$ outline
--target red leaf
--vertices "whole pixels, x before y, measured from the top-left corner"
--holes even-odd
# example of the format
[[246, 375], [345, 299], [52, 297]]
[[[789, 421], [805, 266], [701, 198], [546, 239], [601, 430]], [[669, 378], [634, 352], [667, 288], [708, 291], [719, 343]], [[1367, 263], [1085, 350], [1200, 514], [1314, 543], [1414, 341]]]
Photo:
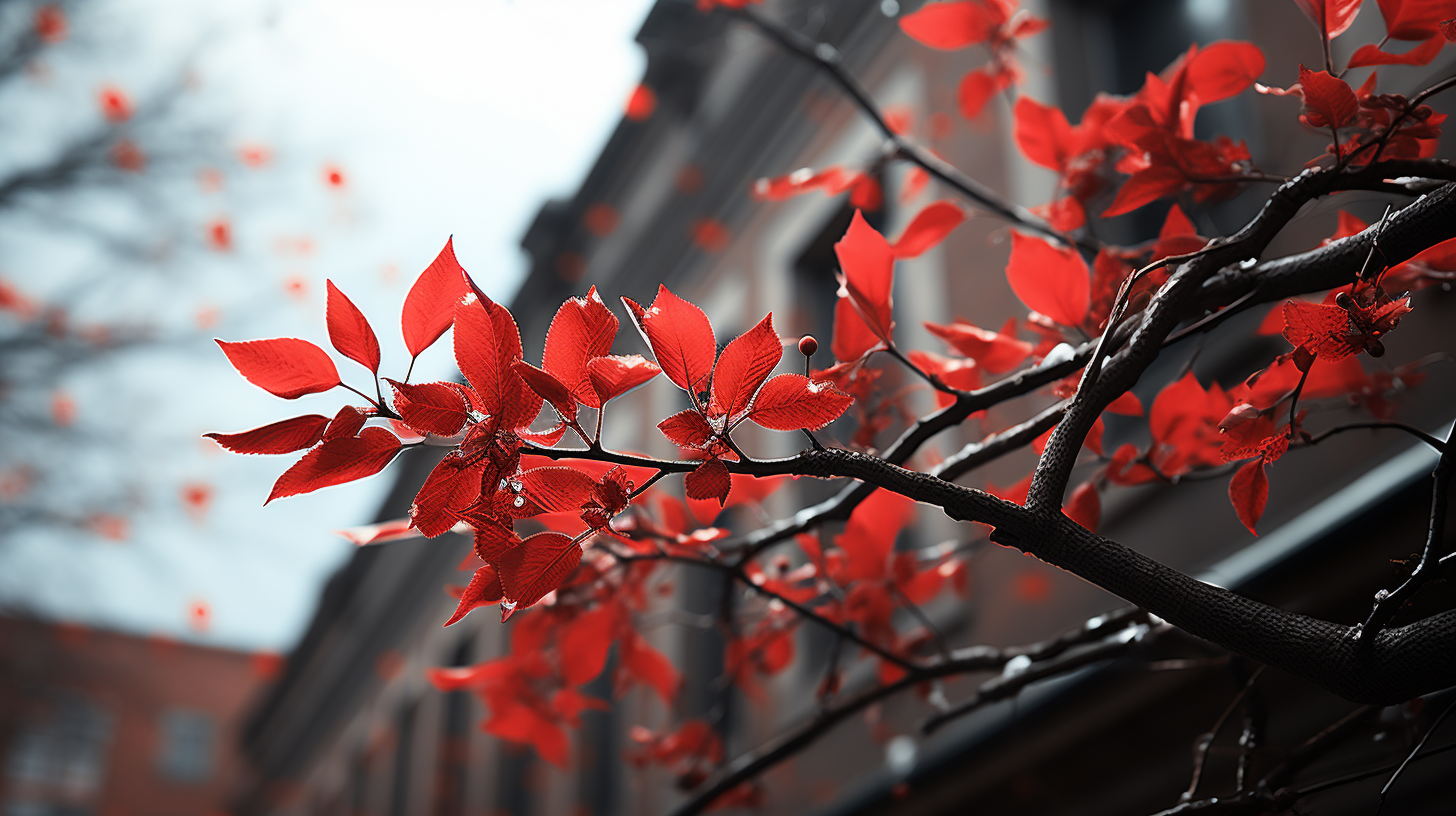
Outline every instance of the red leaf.
[[1198, 51], [1188, 63], [1185, 71], [1186, 91], [1196, 96], [1198, 104], [1205, 105], [1232, 97], [1253, 85], [1265, 68], [1265, 59], [1259, 47], [1247, 42], [1220, 41], [1211, 44]]
[[880, 346], [879, 340], [855, 309], [851, 300], [847, 296], [838, 298], [836, 302], [833, 334], [831, 342], [831, 350], [836, 360], [843, 362], [852, 362], [859, 359], [870, 350]]
[[1189, 253], [1199, 250], [1206, 244], [1206, 240], [1198, 236], [1195, 227], [1178, 205], [1174, 204], [1169, 211], [1154, 248], [1153, 260], [1159, 260], [1165, 257]]
[[415, 282], [407, 296], [402, 310], [402, 326], [405, 343], [412, 356], [417, 356], [436, 341], [450, 326], [454, 318], [456, 301], [465, 295], [468, 290], [464, 271], [456, 259], [451, 237], [436, 258]]
[[1353, 68], [1388, 64], [1423, 65], [1429, 64], [1440, 52], [1446, 43], [1446, 39], [1439, 34], [1435, 34], [1416, 46], [1400, 54], [1393, 54], [1382, 50], [1374, 44], [1367, 44], [1356, 50], [1349, 60], [1348, 67]]
[[812, 381], [802, 375], [794, 374], [781, 374], [767, 381], [756, 398], [748, 418], [763, 427], [782, 431], [805, 430], [818, 430], [841, 416], [853, 402], [853, 398], [827, 381]]
[[967, 119], [976, 119], [982, 112], [987, 102], [1008, 84], [1004, 74], [993, 75], [985, 67], [967, 72], [962, 78], [957, 89], [957, 101], [960, 112]]
[[363, 428], [358, 437], [342, 437], [330, 440], [309, 452], [276, 480], [265, 505], [274, 499], [311, 492], [324, 487], [345, 483], [372, 475], [382, 470], [400, 449], [399, 439], [380, 427]]
[[401, 415], [405, 423], [417, 430], [444, 437], [450, 437], [460, 432], [468, 418], [466, 402], [457, 385], [449, 383], [429, 383], [412, 385], [385, 378], [395, 390], [394, 407]]
[[924, 323], [925, 328], [942, 339], [959, 353], [976, 361], [983, 369], [992, 374], [1000, 374], [1014, 369], [1033, 353], [1034, 345], [1018, 339], [1009, 332], [1014, 330], [1014, 319], [1007, 324], [1012, 328], [998, 333], [977, 327], [964, 321], [947, 324]]
[[1090, 303], [1090, 270], [1074, 248], [1056, 248], [1043, 239], [1013, 231], [1013, 240], [1007, 275], [1011, 287], [1020, 300], [1030, 308], [1065, 326], [1078, 326], [1086, 316]]
[[1450, 20], [1454, 12], [1448, 0], [1378, 0], [1379, 5], [1389, 39], [1418, 41], [1440, 33], [1442, 21]]
[[1255, 526], [1262, 516], [1266, 506], [1269, 486], [1262, 459], [1256, 459], [1241, 466], [1231, 479], [1229, 486], [1229, 498], [1239, 519], [1250, 532], [1257, 535]]
[[614, 639], [619, 607], [608, 602], [580, 614], [564, 626], [558, 640], [558, 646], [563, 680], [570, 685], [580, 685], [588, 682], [600, 675], [605, 666], [609, 651]]
[[353, 303], [330, 280], [326, 283], [327, 291], [326, 319], [331, 343], [340, 353], [364, 366], [377, 375], [380, 363], [380, 349], [376, 335], [365, 317]]
[[578, 398], [561, 382], [549, 373], [535, 367], [524, 361], [516, 361], [513, 366], [514, 370], [536, 394], [551, 404], [563, 418], [569, 421], [575, 421], [578, 409]]
[[661, 372], [660, 367], [639, 355], [610, 355], [591, 359], [587, 364], [588, 376], [599, 406], [611, 400], [647, 382]]
[[1183, 187], [1187, 180], [1183, 173], [1176, 168], [1162, 165], [1155, 165], [1146, 169], [1136, 172], [1123, 184], [1113, 202], [1102, 214], [1106, 218], [1112, 217], [1130, 212], [1162, 197], [1176, 193]]
[[498, 415], [502, 408], [502, 379], [497, 350], [495, 326], [483, 302], [468, 294], [456, 305], [454, 342], [454, 350], [457, 366], [478, 396], [484, 413]]
[[1337, 306], [1310, 303], [1300, 300], [1288, 300], [1282, 307], [1285, 325], [1283, 336], [1297, 348], [1303, 346], [1318, 357], [1333, 361], [1361, 351], [1364, 347], [1364, 336], [1357, 333], [1352, 334], [1349, 313]]
[[619, 321], [606, 306], [593, 285], [584, 297], [569, 298], [558, 310], [547, 332], [541, 367], [569, 389], [578, 402], [599, 409], [600, 401], [590, 382], [587, 365], [591, 359], [609, 355], [619, 327]]
[[447, 627], [461, 620], [471, 611], [479, 606], [497, 603], [502, 599], [503, 592], [499, 578], [493, 566], [487, 565], [477, 569], [470, 581], [461, 594], [457, 608], [452, 616], [443, 626]]
[[303, 395], [327, 391], [341, 384], [335, 365], [325, 351], [311, 343], [297, 338], [279, 338], [234, 343], [216, 340], [229, 361], [248, 381], [279, 397], [293, 399]]
[[986, 41], [1006, 19], [990, 4], [984, 4], [978, 0], [957, 0], [959, 1], [929, 3], [913, 13], [902, 17], [899, 22], [904, 33], [923, 45], [940, 50], [955, 50]]
[[1018, 99], [1013, 108], [1015, 122], [1014, 135], [1017, 145], [1028, 160], [1036, 164], [1058, 172], [1065, 170], [1072, 143], [1072, 130], [1064, 113], [1057, 107], [1044, 105], [1024, 95]]
[[1358, 98], [1348, 84], [1324, 71], [1312, 72], [1300, 65], [1300, 81], [1307, 111], [1304, 118], [1307, 124], [1315, 128], [1330, 127], [1339, 128], [1351, 124], [1357, 119], [1359, 111]]
[[773, 327], [771, 312], [753, 328], [728, 343], [719, 357], [713, 373], [708, 411], [710, 415], [736, 417], [746, 409], [760, 387], [782, 358], [782, 342]]
[[[980, 366], [972, 359], [952, 359], [928, 352], [913, 350], [906, 356], [923, 371], [934, 376], [947, 386], [963, 391], [973, 391], [981, 386]], [[937, 390], [935, 396], [937, 408], [943, 408], [955, 402], [954, 395]]]
[[590, 476], [575, 469], [564, 466], [546, 466], [525, 470], [517, 477], [521, 485], [521, 493], [535, 512], [576, 512], [593, 497], [596, 483]]
[[874, 580], [886, 576], [889, 556], [894, 549], [896, 538], [912, 516], [914, 501], [891, 491], [880, 489], [873, 492], [852, 512], [843, 532], [833, 540], [835, 545], [844, 551], [847, 559], [843, 574], [836, 576], [839, 581]]
[[466, 459], [457, 451], [452, 451], [435, 466], [417, 493], [410, 509], [411, 524], [427, 537], [437, 536], [449, 530], [458, 520], [458, 514], [480, 499], [482, 478], [486, 469], [486, 464], [465, 465]]
[[708, 390], [716, 354], [716, 345], [711, 325], [706, 316], [698, 307], [674, 295], [661, 284], [651, 307], [645, 308], [624, 296], [623, 301], [640, 333], [651, 348], [659, 366], [668, 379], [687, 392], [695, 401]]
[[685, 478], [686, 493], [689, 498], [698, 500], [717, 499], [721, 508], [726, 503], [731, 487], [731, 480], [725, 464], [720, 459], [712, 458], [703, 461], [696, 469], [688, 473]]
[[893, 330], [892, 302], [894, 254], [885, 238], [865, 221], [861, 212], [857, 210], [844, 237], [833, 246], [842, 270], [840, 295], [849, 297], [855, 308], [874, 334], [888, 344]]
[[359, 409], [352, 406], [343, 406], [331, 421], [323, 436], [323, 441], [326, 443], [337, 438], [345, 438], [357, 436], [367, 420], [367, 415]]
[[754, 196], [762, 200], [773, 201], [784, 200], [817, 189], [822, 189], [830, 195], [837, 195], [850, 186], [853, 177], [837, 166], [829, 166], [816, 173], [808, 168], [802, 168], [784, 176], [759, 179], [754, 186]]
[[699, 449], [706, 449], [714, 434], [713, 430], [701, 413], [694, 409], [686, 409], [661, 421], [657, 427], [668, 439], [680, 448]]
[[1349, 28], [1358, 12], [1362, 0], [1294, 0], [1296, 4], [1315, 24], [1317, 29], [1328, 39], [1335, 38]]
[[325, 429], [330, 422], [329, 418], [319, 415], [308, 415], [289, 419], [234, 434], [208, 433], [203, 436], [210, 438], [229, 451], [242, 454], [282, 454], [304, 449], [312, 446], [322, 439]]
[[580, 563], [582, 551], [581, 546], [566, 535], [553, 532], [544, 532], [525, 538], [520, 544], [505, 551], [496, 564], [504, 590], [504, 600], [502, 604], [502, 621], [506, 620], [516, 611], [533, 605], [547, 594], [557, 589]]
[[1100, 502], [1097, 489], [1091, 480], [1078, 486], [1073, 492], [1063, 511], [1071, 520], [1088, 530], [1095, 532], [1100, 520]]
[[891, 248], [895, 258], [914, 258], [939, 244], [957, 227], [965, 220], [966, 214], [959, 205], [950, 201], [937, 201], [923, 208], [914, 218], [896, 243]]
[[620, 644], [623, 669], [637, 680], [651, 686], [659, 695], [665, 704], [671, 706], [681, 685], [682, 679], [680, 674], [667, 658], [647, 643], [643, 637], [634, 631], [629, 631]]

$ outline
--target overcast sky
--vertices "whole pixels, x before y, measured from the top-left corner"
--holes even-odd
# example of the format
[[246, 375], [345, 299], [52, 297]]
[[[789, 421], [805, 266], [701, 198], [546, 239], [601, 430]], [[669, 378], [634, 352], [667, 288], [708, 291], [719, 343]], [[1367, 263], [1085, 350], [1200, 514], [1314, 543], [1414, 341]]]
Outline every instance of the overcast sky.
[[[212, 308], [221, 316], [212, 331], [227, 340], [296, 335], [328, 346], [323, 311], [324, 279], [331, 278], [366, 312], [384, 345], [384, 374], [401, 377], [407, 362], [399, 335], [399, 307], [408, 286], [452, 234], [460, 261], [493, 297], [509, 298], [526, 268], [518, 241], [545, 198], [573, 192], [614, 127], [646, 61], [633, 39], [651, 0], [290, 0], [284, 3], [238, 0], [205, 4], [155, 0], [106, 0], [75, 23], [76, 35], [92, 38], [101, 56], [81, 67], [59, 69], [46, 92], [87, 98], [100, 78], [141, 85], [185, 53], [196, 53], [197, 118], [221, 131], [229, 145], [262, 144], [273, 150], [268, 180], [226, 206], [195, 192], [198, 219], [226, 215], [235, 226], [235, 250], [190, 270], [188, 283], [150, 293], [145, 308], [185, 315]], [[331, 414], [346, 401], [336, 392], [285, 403], [245, 384], [204, 337], [180, 352], [134, 355], [69, 386], [77, 395], [83, 428], [91, 405], [130, 406], [130, 430], [153, 453], [135, 465], [148, 490], [123, 542], [82, 533], [10, 531], [0, 549], [0, 600], [52, 618], [246, 649], [285, 650], [302, 632], [323, 582], [351, 548], [331, 531], [370, 520], [390, 475], [261, 506], [271, 484], [293, 458], [227, 456], [198, 441], [203, 431], [237, 431], [303, 413]], [[10, 276], [38, 298], [59, 280], [54, 244], [37, 235], [19, 262], [9, 256]], [[190, 518], [176, 498], [178, 485], [210, 484], [217, 497], [201, 519]], [[447, 376], [449, 356], [435, 353], [416, 376]], [[365, 370], [341, 358], [343, 378], [369, 392]], [[330, 165], [344, 171], [342, 190], [321, 182]], [[189, 610], [200, 603], [210, 612], [199, 628]]]

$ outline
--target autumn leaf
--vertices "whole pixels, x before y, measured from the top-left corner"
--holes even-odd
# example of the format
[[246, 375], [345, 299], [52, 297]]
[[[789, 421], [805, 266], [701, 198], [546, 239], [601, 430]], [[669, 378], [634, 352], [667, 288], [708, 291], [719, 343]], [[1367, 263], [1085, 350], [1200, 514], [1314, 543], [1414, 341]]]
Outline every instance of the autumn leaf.
[[1013, 107], [1014, 125], [1014, 138], [1019, 148], [1029, 161], [1057, 172], [1065, 171], [1072, 142], [1072, 130], [1065, 115], [1059, 108], [1042, 104], [1022, 94]]
[[1196, 97], [1198, 104], [1205, 105], [1229, 98], [1251, 87], [1265, 69], [1265, 58], [1261, 50], [1252, 43], [1237, 41], [1218, 41], [1200, 49], [1188, 62], [1185, 74], [1187, 91]]
[[405, 343], [412, 356], [417, 356], [436, 341], [452, 324], [455, 314], [455, 304], [469, 289], [465, 279], [465, 273], [453, 253], [453, 236], [434, 260], [415, 282], [405, 300], [402, 313], [402, 326]]
[[1359, 115], [1359, 101], [1348, 84], [1324, 71], [1313, 72], [1301, 65], [1299, 75], [1307, 112], [1303, 118], [1308, 125], [1318, 128], [1329, 127], [1337, 129], [1352, 124]]
[[716, 345], [711, 324], [701, 309], [671, 293], [665, 286], [660, 285], [651, 307], [644, 308], [627, 297], [621, 298], [639, 332], [652, 350], [660, 369], [669, 380], [689, 394], [696, 402], [708, 389], [716, 356]]
[[1078, 326], [1086, 316], [1090, 303], [1090, 269], [1074, 248], [1059, 248], [1040, 238], [1012, 232], [1012, 248], [1006, 274], [1012, 289], [1019, 299], [1031, 309], [1064, 326]]
[[580, 563], [582, 551], [580, 545], [567, 536], [556, 532], [543, 532], [525, 538], [516, 546], [506, 550], [495, 565], [500, 575], [505, 599], [502, 603], [502, 618], [503, 622], [518, 610], [532, 606], [547, 594], [557, 589]]
[[496, 351], [497, 341], [494, 324], [486, 310], [485, 305], [471, 294], [464, 297], [455, 307], [454, 349], [457, 366], [479, 398], [485, 413], [497, 415], [502, 407], [502, 378]]
[[336, 350], [377, 374], [380, 362], [380, 348], [375, 333], [362, 313], [329, 279], [326, 283], [327, 293], [326, 320], [331, 342]]
[[931, 2], [900, 19], [900, 27], [905, 34], [923, 45], [940, 50], [955, 50], [986, 41], [1006, 19], [992, 5], [973, 0], [952, 0], [948, 2]]
[[329, 418], [319, 415], [307, 415], [281, 421], [250, 430], [232, 434], [208, 433], [203, 435], [213, 440], [229, 451], [242, 454], [282, 454], [304, 449], [312, 446], [322, 439], [325, 429], [329, 424]]
[[831, 340], [831, 352], [837, 360], [848, 363], [858, 360], [871, 350], [882, 346], [881, 342], [857, 311], [849, 297], [841, 296], [836, 300], [833, 333]]
[[575, 512], [593, 498], [596, 483], [591, 476], [573, 468], [564, 466], [543, 466], [522, 471], [515, 479], [521, 484], [520, 494], [527, 500], [527, 506], [533, 512], [517, 514], [524, 515], [545, 512]]
[[715, 437], [715, 432], [701, 413], [694, 409], [687, 409], [670, 416], [658, 423], [658, 428], [669, 441], [681, 448], [702, 450], [707, 448], [709, 441]]
[[557, 309], [546, 335], [541, 368], [565, 386], [579, 403], [599, 409], [600, 401], [588, 375], [587, 366], [590, 360], [610, 354], [619, 326], [618, 318], [606, 307], [594, 285], [585, 296], [569, 298]]
[[654, 689], [668, 707], [672, 705], [681, 686], [682, 677], [667, 658], [655, 649], [638, 632], [630, 631], [620, 641], [622, 667], [625, 672]]
[[462, 620], [470, 611], [483, 605], [493, 604], [502, 600], [503, 590], [494, 567], [487, 565], [476, 570], [471, 580], [459, 597], [459, 603], [454, 613], [443, 625], [447, 627]]
[[580, 614], [564, 625], [558, 640], [563, 680], [572, 685], [581, 685], [599, 676], [605, 667], [610, 649], [615, 639], [614, 632], [620, 619], [618, 605], [611, 603], [603, 603]]
[[701, 500], [708, 499], [716, 499], [721, 507], [726, 503], [731, 489], [731, 480], [725, 464], [718, 458], [705, 459], [696, 469], [687, 474], [685, 478], [686, 493], [689, 498]]
[[232, 365], [250, 382], [277, 396], [288, 399], [329, 390], [341, 384], [337, 369], [327, 353], [312, 343], [296, 338], [279, 338], [241, 342], [216, 341]]
[[443, 437], [450, 437], [461, 431], [469, 417], [465, 398], [460, 391], [458, 385], [451, 383], [429, 383], [414, 385], [399, 382], [386, 378], [395, 391], [394, 407], [401, 415], [405, 423], [417, 430]]
[[1362, 0], [1293, 0], [1296, 4], [1315, 25], [1325, 39], [1334, 39], [1349, 28], [1358, 12]]
[[966, 214], [958, 204], [950, 201], [937, 201], [925, 207], [914, 217], [901, 236], [891, 247], [894, 257], [902, 259], [913, 258], [938, 245], [957, 227], [965, 220]]
[[747, 409], [754, 396], [782, 358], [782, 342], [774, 329], [771, 312], [753, 328], [728, 343], [719, 357], [713, 370], [710, 401], [707, 410], [709, 415], [730, 417], [730, 421]]
[[311, 492], [325, 487], [354, 481], [380, 472], [401, 448], [398, 438], [383, 428], [370, 427], [362, 430], [357, 437], [341, 437], [327, 441], [312, 450], [279, 477], [264, 505], [279, 498]]
[[662, 371], [660, 367], [639, 355], [610, 355], [591, 359], [587, 364], [588, 376], [599, 406], [649, 381]]
[[1363, 45], [1351, 55], [1348, 66], [1350, 68], [1395, 64], [1412, 65], [1427, 65], [1439, 54], [1446, 43], [1446, 39], [1439, 34], [1434, 34], [1416, 46], [1398, 54], [1390, 53], [1373, 44]]
[[1017, 367], [1031, 355], [1034, 349], [1033, 345], [1014, 336], [1015, 322], [1013, 318], [1000, 332], [983, 329], [964, 321], [958, 321], [951, 324], [924, 323], [926, 329], [943, 340], [959, 353], [976, 361], [979, 366], [992, 375], [1005, 373]]
[[1239, 519], [1250, 532], [1257, 535], [1255, 526], [1262, 516], [1266, 507], [1269, 485], [1263, 459], [1256, 459], [1241, 466], [1231, 479], [1228, 491], [1230, 500]]
[[840, 295], [849, 299], [868, 327], [883, 342], [890, 344], [894, 324], [892, 298], [894, 253], [885, 238], [866, 222], [861, 212], [856, 210], [845, 236], [833, 246], [842, 270]]
[[814, 381], [799, 374], [781, 374], [767, 381], [760, 391], [747, 417], [764, 428], [783, 431], [804, 430], [818, 430], [841, 416], [854, 399], [826, 381]]

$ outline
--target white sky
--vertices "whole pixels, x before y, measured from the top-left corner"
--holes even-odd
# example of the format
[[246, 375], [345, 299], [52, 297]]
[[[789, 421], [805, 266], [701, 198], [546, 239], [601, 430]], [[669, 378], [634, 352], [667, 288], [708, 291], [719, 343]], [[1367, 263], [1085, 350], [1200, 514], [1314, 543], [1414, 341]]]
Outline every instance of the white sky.
[[[644, 57], [633, 40], [651, 0], [293, 0], [273, 5], [247, 0], [201, 4], [159, 0], [109, 0], [88, 30], [78, 19], [76, 33], [102, 44], [100, 74], [140, 84], [153, 66], [137, 55], [174, 54], [203, 43], [196, 63], [203, 120], [222, 130], [229, 143], [263, 142], [277, 154], [269, 182], [228, 201], [238, 243], [234, 254], [197, 266], [190, 286], [152, 293], [146, 309], [188, 316], [203, 305], [220, 309], [216, 334], [230, 341], [291, 334], [328, 346], [323, 319], [324, 278], [332, 278], [369, 316], [385, 349], [383, 374], [401, 378], [407, 363], [399, 336], [398, 311], [407, 287], [453, 233], [460, 261], [492, 296], [509, 297], [526, 268], [518, 240], [547, 196], [571, 194], [594, 160], [644, 69]], [[272, 482], [294, 457], [241, 457], [207, 450], [197, 439], [204, 430], [236, 431], [304, 413], [331, 414], [345, 402], [342, 391], [286, 403], [253, 388], [234, 373], [210, 342], [199, 342], [183, 352], [137, 356], [71, 386], [86, 424], [90, 405], [127, 406], [134, 433], [156, 454], [138, 467], [149, 494], [123, 543], [86, 535], [12, 534], [0, 548], [0, 601], [59, 619], [246, 649], [287, 649], [302, 632], [323, 582], [351, 548], [330, 531], [369, 520], [392, 475], [261, 506]], [[50, 268], [49, 245], [39, 237], [9, 278], [39, 297], [58, 278], [26, 270]], [[191, 480], [212, 484], [218, 496], [204, 520], [190, 520], [175, 497], [177, 486]], [[58, 73], [51, 91], [88, 97], [95, 85], [96, 70]], [[451, 370], [447, 354], [427, 354], [416, 377], [441, 378]], [[348, 174], [345, 192], [326, 189], [319, 179], [326, 163], [336, 163]], [[201, 600], [212, 610], [206, 632], [190, 628], [188, 608]], [[277, 253], [278, 239], [312, 238], [312, 254]], [[220, 200], [194, 192], [199, 221], [219, 214]], [[364, 369], [339, 358], [344, 379], [368, 391]], [[303, 297], [285, 295], [284, 281], [305, 280]]]

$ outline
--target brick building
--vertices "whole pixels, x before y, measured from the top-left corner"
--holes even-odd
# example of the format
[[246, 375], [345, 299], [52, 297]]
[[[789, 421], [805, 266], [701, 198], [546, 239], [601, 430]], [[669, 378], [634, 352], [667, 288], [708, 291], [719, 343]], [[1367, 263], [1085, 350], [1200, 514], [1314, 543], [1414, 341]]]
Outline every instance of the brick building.
[[211, 816], [224, 812], [226, 796], [239, 782], [238, 723], [250, 699], [281, 664], [277, 656], [216, 649], [174, 641], [15, 618], [0, 618], [0, 756], [5, 760], [0, 778], [0, 812], [8, 816]]

